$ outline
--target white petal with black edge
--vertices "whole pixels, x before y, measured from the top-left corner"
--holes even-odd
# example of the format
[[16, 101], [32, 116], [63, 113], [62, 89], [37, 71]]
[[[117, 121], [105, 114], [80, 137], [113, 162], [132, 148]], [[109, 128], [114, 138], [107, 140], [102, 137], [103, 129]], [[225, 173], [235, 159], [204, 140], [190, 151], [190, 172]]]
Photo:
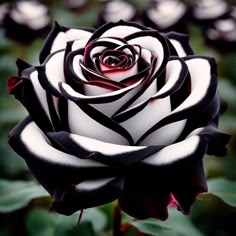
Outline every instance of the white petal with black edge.
[[82, 39], [88, 39], [91, 37], [92, 33], [84, 30], [78, 29], [74, 29], [72, 28], [66, 31], [67, 32], [62, 32], [62, 31], [58, 34], [54, 40], [52, 45], [51, 48], [50, 53], [52, 53], [62, 49], [65, 49], [67, 44], [67, 42]]
[[73, 102], [69, 101], [68, 104], [68, 117], [69, 127], [71, 132], [77, 134], [87, 137], [91, 138], [105, 142], [118, 144], [123, 145], [129, 145], [129, 143], [127, 139], [113, 130], [112, 130], [107, 127], [103, 125], [98, 121], [92, 118], [88, 115], [82, 110]]
[[65, 52], [66, 51], [62, 50], [57, 52], [56, 52], [48, 57], [45, 62], [43, 66], [36, 67], [39, 73], [39, 80], [42, 86], [45, 90], [49, 92], [50, 91], [53, 95], [58, 96], [62, 95], [60, 90], [59, 85], [61, 82], [65, 82], [64, 69], [64, 60]]
[[35, 69], [29, 76], [31, 82], [33, 86], [35, 92], [42, 107], [47, 115], [48, 118], [51, 122], [52, 123], [49, 109], [47, 100], [46, 91], [44, 90], [39, 82], [38, 75], [38, 73]]
[[92, 160], [86, 159], [78, 159], [78, 157], [64, 153], [53, 147], [48, 139], [43, 132], [39, 129], [37, 125], [32, 121], [33, 122], [28, 123], [21, 132], [20, 135], [20, 142], [22, 143], [17, 143], [19, 147], [23, 145], [26, 150], [31, 154], [31, 160], [29, 161], [33, 161], [34, 158], [38, 160], [61, 166], [65, 166], [74, 168], [78, 168], [95, 167], [93, 168], [101, 167], [105, 167], [105, 165], [99, 163]]
[[[164, 148], [159, 152], [147, 158], [143, 161], [146, 164], [156, 166], [168, 165], [180, 160], [190, 157], [198, 150], [201, 141], [199, 136], [193, 136], [185, 140], [168, 146]], [[202, 151], [205, 151], [204, 147]], [[208, 145], [205, 145], [205, 149], [206, 147]]]
[[51, 140], [52, 140], [60, 146], [66, 153], [75, 155], [81, 158], [87, 158], [92, 159], [109, 166], [113, 167], [117, 167], [128, 166], [137, 163], [162, 149], [164, 146], [127, 146], [109, 143], [85, 137], [80, 135], [72, 134], [65, 132], [55, 132], [53, 133], [47, 133]]

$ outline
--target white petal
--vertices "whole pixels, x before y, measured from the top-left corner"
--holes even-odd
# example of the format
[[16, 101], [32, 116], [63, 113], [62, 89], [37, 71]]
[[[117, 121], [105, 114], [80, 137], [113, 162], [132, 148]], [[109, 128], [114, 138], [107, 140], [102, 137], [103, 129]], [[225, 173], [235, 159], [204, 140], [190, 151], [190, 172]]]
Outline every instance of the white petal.
[[39, 82], [38, 76], [38, 72], [37, 71], [33, 71], [29, 76], [35, 92], [41, 105], [45, 112], [48, 118], [51, 122], [52, 123], [50, 114], [48, 106], [47, 98], [45, 90], [44, 90]]
[[139, 112], [135, 115], [122, 123], [121, 124], [125, 129], [129, 131], [129, 132], [132, 136], [135, 142], [148, 130], [160, 120], [169, 114], [170, 114], [171, 110], [170, 97], [166, 97], [168, 98], [158, 99], [150, 102], [143, 110]]
[[50, 53], [52, 53], [61, 49], [65, 49], [66, 47], [67, 42], [75, 40], [84, 39], [88, 39], [91, 37], [92, 33], [84, 30], [76, 29], [70, 29], [65, 32], [60, 32], [54, 40], [53, 45], [52, 45]]
[[181, 44], [181, 43], [174, 39], [170, 39], [170, 40], [172, 44], [176, 50], [178, 54], [179, 57], [185, 57], [187, 55], [184, 49]]
[[65, 82], [64, 69], [64, 57], [65, 51], [62, 51], [55, 53], [47, 62], [45, 65], [45, 75], [48, 81], [55, 90], [60, 93], [59, 83], [61, 82]]
[[129, 145], [127, 139], [122, 136], [114, 131], [100, 124], [100, 123], [93, 119], [84, 112], [74, 103], [70, 101], [68, 103], [68, 116], [69, 126], [72, 133], [91, 138], [105, 142], [123, 145]]
[[169, 124], [155, 131], [146, 137], [139, 145], [169, 145], [175, 142], [183, 130], [187, 121], [186, 119], [184, 120], [183, 120]]
[[127, 146], [110, 143], [104, 142], [90, 138], [79, 135], [73, 134], [70, 135], [70, 136], [73, 141], [75, 142], [84, 149], [85, 149], [89, 152], [94, 153], [92, 152], [97, 152], [110, 156], [123, 154], [127, 154], [127, 155], [132, 152], [144, 149], [147, 147], [143, 146]]
[[204, 98], [210, 85], [212, 76], [211, 73], [211, 66], [207, 60], [206, 59], [198, 58], [194, 58], [196, 59], [191, 59], [185, 61], [188, 67], [191, 79], [191, 89], [192, 89], [191, 93], [187, 99], [178, 107], [173, 111], [173, 113], [177, 112], [192, 106], [196, 104]]
[[78, 190], [81, 191], [89, 191], [87, 192], [97, 190], [105, 186], [110, 182], [111, 182], [117, 178], [106, 178], [104, 179], [94, 180], [90, 180], [84, 181], [78, 185]]
[[200, 137], [198, 136], [193, 136], [185, 140], [168, 146], [164, 148], [157, 153], [145, 159], [143, 162], [150, 165], [159, 166], [169, 164], [171, 164], [177, 161], [188, 157], [192, 155], [196, 150], [200, 142]]
[[132, 34], [136, 32], [141, 31], [141, 29], [137, 28], [137, 27], [125, 25], [125, 26], [123, 25], [119, 25], [121, 26], [116, 26], [111, 28], [103, 33], [100, 37], [114, 37], [114, 36], [116, 37], [123, 38], [127, 36], [128, 35]]
[[43, 160], [53, 163], [61, 165], [65, 165], [73, 167], [101, 167], [106, 165], [104, 165], [96, 162], [92, 160], [84, 159], [79, 159], [79, 158], [62, 152], [56, 149], [52, 146], [51, 147], [50, 142], [40, 129], [38, 128], [34, 122], [30, 122], [25, 128], [22, 132], [20, 136], [23, 143], [27, 149], [28, 150], [36, 157]]

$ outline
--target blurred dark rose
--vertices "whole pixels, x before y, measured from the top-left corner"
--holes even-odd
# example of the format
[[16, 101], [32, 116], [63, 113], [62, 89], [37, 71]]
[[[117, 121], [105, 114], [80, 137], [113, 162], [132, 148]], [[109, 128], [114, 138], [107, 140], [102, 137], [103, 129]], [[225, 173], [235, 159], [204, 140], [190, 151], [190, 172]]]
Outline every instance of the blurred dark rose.
[[225, 17], [217, 20], [213, 22], [209, 26], [205, 28], [204, 33], [205, 40], [207, 45], [218, 51], [218, 52], [222, 54], [229, 53], [234, 53], [236, 50], [236, 19], [230, 16], [229, 17]]
[[220, 101], [217, 90], [217, 66], [213, 58], [194, 55], [185, 35], [174, 33], [162, 33], [131, 22], [120, 21], [115, 23], [109, 23], [96, 30], [85, 28], [67, 28], [57, 24], [49, 35], [40, 54], [40, 66], [31, 66], [25, 62], [17, 59], [18, 75], [9, 78], [8, 89], [28, 110], [29, 116], [14, 128], [9, 135], [9, 143], [16, 152], [23, 157], [36, 178], [53, 197], [53, 209], [62, 214], [69, 215], [79, 210], [104, 204], [117, 199], [122, 210], [135, 217], [142, 219], [152, 217], [164, 220], [168, 217], [167, 207], [174, 205], [185, 214], [189, 213], [190, 208], [198, 194], [207, 191], [206, 178], [204, 174], [202, 159], [205, 154], [221, 156], [226, 154], [226, 145], [229, 140], [229, 135], [222, 133], [217, 129], [220, 113]]
[[167, 32], [172, 31], [181, 32], [179, 33], [184, 33], [188, 32], [189, 15], [188, 12], [189, 8], [188, 7], [183, 1], [177, 0], [153, 0], [145, 10], [142, 17], [145, 25], [158, 30]]
[[48, 8], [44, 5], [36, 1], [18, 1], [9, 5], [8, 11], [5, 15], [3, 19], [2, 28], [3, 26], [6, 36], [10, 39], [16, 41], [23, 44], [28, 44], [32, 42], [37, 38], [46, 36], [50, 30], [51, 26], [51, 19]]
[[7, 3], [3, 3], [1, 4], [0, 5], [0, 26], [2, 26], [3, 22], [5, 16], [9, 10], [9, 4]]
[[89, 1], [87, 0], [64, 0], [66, 7], [76, 12], [80, 12], [84, 10], [85, 10], [89, 3]]
[[202, 26], [206, 26], [207, 24], [211, 24], [213, 20], [214, 21], [220, 18], [228, 15], [230, 11], [230, 7], [226, 0], [196, 0], [195, 3], [196, 4], [193, 4], [192, 12], [192, 16], [195, 23], [201, 24]]
[[101, 11], [98, 14], [97, 22], [95, 27], [97, 28], [106, 23], [111, 22], [116, 22], [119, 20], [132, 21], [136, 21], [137, 19], [137, 12], [135, 6], [130, 3], [126, 1], [120, 0], [110, 0], [106, 1], [101, 1], [102, 3]]

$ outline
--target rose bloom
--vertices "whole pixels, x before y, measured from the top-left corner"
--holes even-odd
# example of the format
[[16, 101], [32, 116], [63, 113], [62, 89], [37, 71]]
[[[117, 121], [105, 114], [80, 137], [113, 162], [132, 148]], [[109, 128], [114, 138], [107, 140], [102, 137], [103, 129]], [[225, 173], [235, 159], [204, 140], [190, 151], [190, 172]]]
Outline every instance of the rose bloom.
[[226, 0], [198, 0], [193, 4], [192, 11], [192, 16], [195, 22], [204, 26], [212, 22], [213, 21], [225, 16], [229, 14], [230, 10], [230, 7]]
[[219, 52], [223, 54], [227, 53], [231, 53], [236, 51], [236, 19], [231, 16], [229, 16], [217, 20], [213, 22], [204, 29], [204, 36], [206, 44]]
[[20, 43], [24, 44], [28, 44], [37, 38], [47, 35], [51, 28], [51, 17], [48, 8], [43, 4], [35, 0], [28, 1], [22, 0], [11, 4], [9, 3], [2, 19], [2, 27], [4, 28], [6, 36], [11, 39]]
[[185, 33], [189, 30], [188, 29], [187, 25], [189, 20], [188, 13], [189, 9], [185, 3], [179, 0], [153, 0], [144, 11], [142, 17], [143, 21], [145, 25], [161, 31], [174, 31], [178, 32]]
[[217, 90], [217, 67], [213, 58], [194, 55], [186, 36], [175, 33], [161, 34], [157, 31], [131, 22], [120, 21], [106, 24], [95, 31], [87, 28], [67, 28], [57, 24], [49, 35], [40, 54], [40, 65], [32, 66], [18, 59], [18, 75], [10, 78], [8, 85], [9, 92], [19, 99], [30, 114], [9, 133], [9, 144], [26, 162], [35, 177], [53, 197], [53, 209], [62, 214], [69, 215], [79, 210], [108, 203], [117, 199], [122, 210], [134, 217], [142, 219], [153, 217], [164, 220], [168, 217], [167, 206], [176, 205], [179, 210], [187, 214], [197, 195], [208, 190], [202, 160], [204, 154], [223, 156], [226, 152], [225, 146], [229, 140], [229, 135], [220, 132], [217, 128], [220, 111], [220, 102]]
[[101, 10], [98, 14], [97, 20], [96, 23], [96, 28], [99, 27], [104, 24], [110, 22], [116, 22], [121, 19], [127, 21], [135, 21], [139, 18], [138, 17], [137, 11], [134, 5], [126, 1], [120, 0], [107, 0], [109, 1], [105, 1], [102, 3]]

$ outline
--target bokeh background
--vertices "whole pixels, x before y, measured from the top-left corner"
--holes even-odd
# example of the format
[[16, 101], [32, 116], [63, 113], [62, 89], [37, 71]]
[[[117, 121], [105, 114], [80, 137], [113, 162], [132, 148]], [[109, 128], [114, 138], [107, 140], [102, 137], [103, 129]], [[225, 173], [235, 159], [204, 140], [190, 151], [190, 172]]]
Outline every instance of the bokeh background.
[[[30, 173], [23, 160], [12, 151], [7, 142], [9, 131], [21, 120], [26, 116], [26, 112], [23, 108], [7, 91], [7, 81], [10, 76], [16, 74], [15, 58], [21, 58], [33, 64], [38, 64], [38, 54], [43, 43], [43, 39], [38, 38], [30, 44], [24, 45], [5, 37], [4, 28], [0, 25], [0, 236], [24, 235], [29, 236], [72, 236], [76, 235], [91, 236], [105, 236], [112, 235], [112, 227], [113, 203], [84, 211], [79, 227], [77, 223], [79, 213], [66, 217], [50, 211], [51, 199], [43, 188], [39, 186]], [[205, 171], [208, 179], [209, 193], [198, 196], [196, 202], [193, 206], [189, 216], [185, 216], [170, 207], [168, 220], [164, 222], [152, 219], [144, 220], [135, 220], [122, 213], [122, 236], [136, 235], [173, 236], [236, 236], [236, 230], [236, 51], [231, 51], [226, 53], [217, 51], [205, 44], [203, 36], [202, 26], [187, 20], [190, 40], [194, 50], [197, 54], [207, 55], [215, 57], [218, 63], [219, 85], [219, 92], [221, 97], [227, 104], [227, 110], [223, 115], [219, 125], [222, 130], [232, 135], [227, 156], [223, 158], [205, 156]], [[103, 1], [90, 1], [78, 11], [71, 11], [63, 0], [50, 0], [44, 2], [48, 7], [53, 20], [57, 20], [61, 24], [67, 26], [96, 26], [98, 14], [103, 8]], [[144, 10], [149, 1], [134, 0], [131, 1], [140, 13]], [[236, 1], [227, 1], [232, 5], [236, 5]], [[192, 6], [192, 1], [186, 1], [187, 5]]]

